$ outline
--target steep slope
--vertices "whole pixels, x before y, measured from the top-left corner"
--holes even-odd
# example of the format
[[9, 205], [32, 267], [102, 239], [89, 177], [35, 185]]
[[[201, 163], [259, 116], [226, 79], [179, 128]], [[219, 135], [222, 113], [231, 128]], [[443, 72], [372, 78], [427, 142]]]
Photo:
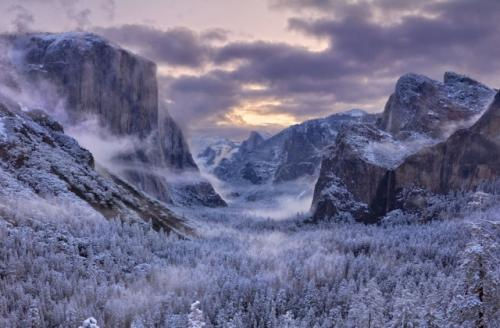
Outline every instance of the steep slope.
[[323, 149], [334, 141], [340, 127], [353, 122], [375, 121], [375, 116], [357, 110], [338, 114], [322, 119], [313, 120], [292, 126], [271, 137], [266, 139], [254, 132], [250, 136], [238, 149], [232, 151], [215, 166], [211, 170], [218, 178], [231, 184], [244, 184], [259, 185], [269, 183], [275, 184], [289, 182], [305, 177], [310, 177], [317, 173], [319, 166]]
[[[201, 146], [202, 151], [197, 154], [197, 159], [201, 164], [201, 166], [209, 171], [212, 171], [219, 164], [222, 159], [231, 157], [240, 147], [241, 143], [235, 142], [228, 139], [222, 138], [217, 138], [208, 141]], [[202, 140], [197, 140], [196, 142], [200, 143]]]
[[385, 214], [386, 209], [379, 205], [384, 202], [378, 198], [385, 197], [388, 186], [393, 183], [392, 176], [389, 172], [400, 164], [404, 158], [416, 150], [432, 143], [430, 139], [419, 139], [407, 140], [403, 142], [396, 139], [390, 134], [371, 125], [365, 124], [355, 124], [344, 128], [339, 134], [334, 144], [327, 149], [321, 163], [321, 169], [314, 191], [312, 208], [313, 220], [318, 220], [339, 215], [350, 215], [357, 220], [365, 222], [375, 222], [381, 214]]
[[[120, 173], [131, 183], [154, 197], [169, 203], [188, 205], [223, 206], [224, 202], [215, 192], [209, 183], [201, 177], [180, 129], [170, 116], [167, 111], [159, 106], [155, 64], [128, 52], [95, 35], [86, 33], [66, 33], [62, 34], [31, 34], [6, 37], [12, 46], [10, 57], [18, 72], [30, 86], [45, 89], [42, 108], [61, 108], [60, 100], [64, 99], [63, 109], [57, 114], [62, 117], [64, 126], [71, 126], [90, 119], [96, 119], [103, 130], [116, 137], [127, 137], [133, 142], [132, 150], [115, 157], [115, 163], [125, 168]], [[197, 178], [189, 182], [169, 181], [168, 175], [175, 175], [186, 170]]]
[[93, 157], [90, 152], [80, 147], [76, 141], [65, 134], [61, 125], [39, 110], [24, 112], [19, 106], [4, 96], [0, 96], [0, 197], [5, 205], [9, 199], [22, 203], [26, 201], [32, 202], [35, 200], [56, 202], [73, 206], [80, 206], [82, 210], [97, 213], [106, 218], [119, 218], [123, 220], [151, 220], [154, 227], [182, 234], [190, 233], [191, 229], [171, 211], [159, 202], [150, 198], [119, 178], [105, 171], [100, 174], [95, 169]]
[[[398, 167], [394, 171], [394, 186], [391, 190], [394, 195], [406, 188], [422, 188], [435, 193], [446, 193], [456, 190], [473, 190], [483, 183], [489, 181], [493, 181], [500, 177], [500, 93], [497, 94], [493, 102], [476, 124], [469, 128], [456, 131], [449, 139], [432, 147], [424, 149], [409, 157]], [[394, 204], [386, 205], [392, 208]]]
[[442, 83], [424, 76], [410, 73], [403, 76], [397, 82], [395, 91], [390, 97], [386, 105], [379, 127], [399, 138], [408, 133], [420, 133], [435, 138], [441, 138], [449, 136], [456, 129], [469, 126], [478, 118], [494, 97], [495, 92], [486, 86], [468, 77], [452, 72], [446, 72]]
[[439, 153], [446, 154], [451, 142], [466, 129], [454, 133], [447, 142], [439, 144], [450, 134], [462, 127], [470, 127], [479, 116], [484, 115], [476, 125], [489, 115], [484, 114], [494, 91], [466, 77], [453, 73], [445, 73], [445, 83], [438, 82], [413, 74], [404, 75], [397, 83], [395, 93], [390, 97], [382, 118], [376, 126], [358, 125], [347, 127], [338, 136], [334, 145], [328, 148], [322, 161], [319, 177], [315, 187], [312, 206], [312, 219], [316, 221], [341, 215], [351, 216], [358, 221], [375, 222], [389, 211], [404, 206], [405, 198], [413, 193], [403, 193], [405, 189], [418, 186], [430, 192], [447, 192], [468, 184], [465, 172], [457, 173], [467, 167], [477, 179], [467, 185], [472, 186], [484, 180], [485, 172], [479, 173], [466, 164], [472, 161], [479, 166], [477, 160], [490, 149], [494, 157], [497, 151], [485, 140], [481, 148], [480, 143], [474, 145], [459, 137], [452, 155], [464, 162], [457, 167], [447, 168], [453, 161], [439, 157]]

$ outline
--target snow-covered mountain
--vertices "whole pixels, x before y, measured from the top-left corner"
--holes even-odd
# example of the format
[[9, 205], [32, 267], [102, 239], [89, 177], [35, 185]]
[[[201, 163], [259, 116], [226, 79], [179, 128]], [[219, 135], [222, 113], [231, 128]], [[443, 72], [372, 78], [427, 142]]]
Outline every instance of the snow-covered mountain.
[[376, 125], [358, 124], [343, 129], [334, 143], [325, 151], [318, 180], [315, 187], [312, 208], [313, 219], [318, 220], [346, 215], [363, 222], [376, 222], [391, 210], [404, 208], [422, 210], [428, 207], [425, 195], [429, 193], [446, 193], [464, 188], [470, 190], [485, 182], [497, 179], [500, 172], [498, 168], [499, 149], [496, 140], [500, 132], [499, 126], [494, 127], [500, 106], [498, 99], [486, 110], [494, 97], [495, 91], [472, 79], [455, 73], [445, 73], [444, 82], [434, 81], [426, 77], [414, 74], [407, 74], [398, 81], [395, 92], [389, 99], [382, 117]]
[[294, 181], [306, 177], [314, 177], [318, 170], [323, 149], [334, 141], [341, 126], [357, 122], [372, 122], [376, 121], [376, 115], [370, 114], [360, 110], [351, 110], [351, 111], [335, 114], [325, 118], [312, 120], [292, 126], [271, 137], [266, 139], [256, 132], [252, 132], [247, 140], [239, 144], [232, 142], [217, 142], [210, 145], [198, 154], [198, 160], [205, 168], [219, 179], [232, 185], [255, 185], [274, 184]]
[[231, 158], [238, 150], [241, 144], [240, 142], [236, 142], [228, 139], [222, 138], [213, 138], [203, 144], [201, 140], [197, 140], [197, 143], [203, 150], [197, 154], [197, 159], [203, 168], [210, 171], [217, 167], [222, 160]]
[[495, 94], [494, 90], [466, 76], [452, 72], [445, 72], [443, 82], [433, 80], [424, 76], [410, 73], [403, 76], [397, 82], [395, 92], [390, 96], [378, 127], [400, 138], [410, 133], [418, 133], [435, 138], [445, 138], [459, 128], [470, 126], [482, 114], [493, 98]]
[[[8, 59], [20, 78], [15, 81], [14, 89], [33, 90], [38, 97], [18, 98], [22, 106], [42, 108], [60, 120], [76, 138], [92, 151], [99, 154], [99, 141], [112, 140], [128, 143], [126, 149], [111, 150], [117, 152], [106, 165], [110, 165], [129, 182], [150, 195], [170, 204], [183, 205], [224, 206], [224, 202], [208, 182], [200, 175], [181, 130], [168, 113], [158, 102], [158, 90], [156, 76], [156, 66], [153, 62], [135, 55], [94, 34], [76, 32], [59, 34], [29, 34], [5, 36], [1, 40], [9, 45]], [[109, 156], [110, 148], [120, 148], [109, 143], [106, 148]]]
[[103, 168], [97, 166], [91, 153], [79, 145], [77, 141], [65, 134], [62, 126], [40, 110], [25, 111], [13, 100], [0, 93], [0, 217], [4, 211], [13, 211], [27, 215], [21, 219], [29, 219], [28, 214], [30, 210], [41, 211], [49, 206], [56, 212], [73, 210], [87, 217], [114, 219], [118, 218], [127, 222], [136, 222], [151, 221], [154, 228], [173, 231], [183, 235], [190, 232], [184, 221], [161, 203], [147, 196], [122, 179]]

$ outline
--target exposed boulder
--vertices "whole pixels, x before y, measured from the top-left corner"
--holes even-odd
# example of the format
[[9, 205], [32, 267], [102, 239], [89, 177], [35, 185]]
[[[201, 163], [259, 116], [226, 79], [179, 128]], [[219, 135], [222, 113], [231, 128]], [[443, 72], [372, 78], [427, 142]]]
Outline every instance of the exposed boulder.
[[[57, 108], [61, 98], [65, 100], [64, 109], [64, 124], [71, 125], [90, 119], [97, 119], [103, 129], [115, 136], [131, 138], [134, 142], [133, 150], [115, 157], [116, 163], [125, 168], [120, 174], [129, 182], [156, 198], [169, 203], [188, 205], [225, 206], [224, 202], [217, 194], [209, 183], [201, 177], [195, 164], [181, 130], [165, 109], [159, 106], [156, 73], [156, 66], [153, 62], [137, 56], [93, 34], [83, 33], [45, 34], [39, 33], [4, 37], [8, 39], [12, 47], [9, 55], [18, 72], [37, 89], [46, 89], [43, 108]], [[198, 176], [193, 185], [169, 182], [168, 175], [187, 170]], [[183, 196], [181, 190], [187, 187], [197, 196], [193, 200], [190, 195]], [[54, 93], [57, 97], [47, 97]]]
[[152, 199], [118, 177], [104, 170], [99, 173], [94, 166], [94, 160], [90, 152], [80, 147], [76, 140], [64, 134], [62, 126], [40, 111], [25, 112], [16, 104], [2, 96], [0, 100], [0, 199], [14, 199], [19, 202], [38, 200], [58, 201], [63, 207], [65, 203], [84, 208], [89, 211], [94, 211], [106, 218], [118, 218], [124, 220], [152, 221], [153, 227], [182, 234], [191, 233], [191, 229], [180, 218], [161, 203]]

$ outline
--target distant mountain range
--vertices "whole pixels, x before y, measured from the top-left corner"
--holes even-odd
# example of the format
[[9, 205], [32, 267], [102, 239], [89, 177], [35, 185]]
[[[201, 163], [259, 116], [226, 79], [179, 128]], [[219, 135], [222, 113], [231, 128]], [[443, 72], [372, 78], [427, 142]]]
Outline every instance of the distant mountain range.
[[325, 146], [330, 145], [337, 135], [340, 128], [345, 125], [357, 122], [375, 122], [377, 115], [367, 113], [361, 110], [353, 110], [336, 114], [325, 118], [312, 120], [288, 127], [279, 133], [266, 139], [257, 132], [253, 131], [246, 140], [240, 143], [227, 140], [219, 140], [207, 146], [197, 157], [198, 161], [209, 171], [222, 181], [234, 184], [248, 184], [259, 185], [269, 183], [274, 184], [291, 181], [308, 176], [313, 176], [318, 173], [319, 165], [321, 161], [322, 152]]
[[[378, 114], [369, 114], [359, 110], [352, 110], [292, 126], [267, 139], [254, 132], [242, 144], [221, 139], [198, 154], [197, 159], [204, 168], [233, 189], [241, 189], [241, 185], [256, 186], [249, 189], [256, 190], [266, 198], [273, 188], [281, 194], [287, 189], [278, 186], [296, 182], [293, 186], [307, 192], [310, 184], [315, 185], [311, 209], [311, 219], [315, 221], [342, 216], [348, 216], [362, 222], [376, 222], [390, 211], [398, 208], [420, 210], [425, 206], [425, 194], [445, 193], [463, 188], [472, 190], [483, 182], [496, 179], [498, 175], [495, 134], [500, 132], [500, 128], [495, 130], [493, 122], [488, 124], [489, 133], [487, 137], [479, 131], [478, 122], [494, 121], [496, 104], [491, 105], [488, 114], [484, 114], [495, 96], [496, 91], [466, 76], [451, 72], [446, 72], [442, 83], [418, 74], [406, 74], [400, 78], [382, 113]], [[468, 140], [472, 135], [482, 135], [481, 139]]]

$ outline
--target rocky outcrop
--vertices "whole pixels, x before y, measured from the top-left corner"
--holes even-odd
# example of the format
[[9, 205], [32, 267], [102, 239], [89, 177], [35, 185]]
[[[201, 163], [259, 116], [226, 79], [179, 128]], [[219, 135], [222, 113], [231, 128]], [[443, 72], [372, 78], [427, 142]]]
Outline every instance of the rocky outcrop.
[[104, 170], [100, 172], [96, 170], [93, 157], [90, 152], [80, 147], [77, 141], [64, 134], [63, 127], [42, 111], [23, 112], [20, 107], [1, 95], [0, 100], [0, 199], [5, 200], [27, 201], [32, 202], [37, 199], [41, 201], [56, 202], [62, 206], [69, 204], [110, 219], [116, 218], [129, 221], [151, 221], [155, 228], [178, 233], [184, 235], [192, 232], [185, 222], [161, 203], [145, 195], [123, 180]]
[[[37, 88], [47, 88], [43, 108], [57, 108], [61, 98], [65, 100], [63, 115], [64, 125], [74, 125], [86, 120], [96, 118], [104, 130], [114, 136], [130, 138], [134, 143], [133, 149], [116, 157], [116, 164], [125, 168], [120, 174], [131, 183], [151, 195], [165, 202], [186, 205], [224, 206], [224, 202], [216, 193], [209, 183], [201, 177], [180, 129], [167, 112], [159, 106], [155, 63], [139, 57], [93, 34], [83, 33], [66, 33], [62, 34], [31, 34], [7, 37], [12, 45], [10, 56], [18, 72]], [[188, 169], [197, 178], [195, 183], [186, 185], [169, 181], [168, 176]], [[187, 187], [190, 191], [190, 195], [183, 196], [181, 191]], [[49, 93], [57, 97], [49, 97]], [[194, 193], [196, 198], [190, 199]]]
[[[217, 165], [209, 168], [218, 178], [233, 185], [260, 185], [268, 183], [276, 184], [294, 181], [301, 178], [315, 176], [318, 172], [322, 152], [326, 146], [330, 145], [343, 125], [356, 122], [375, 121], [376, 116], [368, 114], [359, 110], [354, 110], [347, 112], [335, 114], [326, 118], [307, 121], [301, 124], [292, 126], [265, 140], [256, 133], [252, 133], [248, 139], [241, 144], [236, 150], [232, 147], [230, 152], [226, 152], [227, 156], [219, 160]], [[201, 155], [200, 160], [206, 163]], [[209, 150], [204, 154], [209, 155]]]
[[395, 91], [390, 97], [387, 103], [381, 120], [378, 125], [382, 129], [391, 133], [396, 137], [400, 138], [409, 133], [420, 133], [435, 138], [444, 138], [450, 135], [455, 130], [469, 126], [478, 118], [494, 97], [495, 92], [486, 86], [468, 77], [447, 71], [444, 76], [444, 82], [435, 81], [425, 76], [414, 74], [406, 74], [399, 79], [396, 85]]
[[57, 89], [58, 95], [65, 99], [65, 109], [71, 123], [76, 123], [91, 116], [97, 117], [113, 134], [120, 135], [136, 134], [145, 137], [158, 126], [158, 92], [156, 77], [156, 65], [152, 62], [138, 57], [120, 48], [93, 34], [79, 33], [65, 33], [63, 34], [31, 34], [13, 37], [13, 55], [18, 71], [28, 75], [32, 81], [43, 82], [47, 81]]
[[[202, 151], [197, 154], [197, 160], [201, 162], [200, 166], [204, 168], [208, 171], [212, 171], [219, 164], [222, 159], [231, 157], [234, 152], [238, 151], [241, 144], [224, 138], [216, 138], [209, 141], [200, 147]], [[202, 142], [201, 140], [197, 140], [198, 144]]]
[[[486, 181], [495, 181], [500, 175], [500, 93], [498, 93], [490, 107], [478, 121], [470, 128], [456, 131], [449, 139], [432, 147], [426, 148], [409, 157], [399, 166], [394, 171], [394, 177], [395, 181], [393, 193], [397, 193], [405, 188], [419, 187], [434, 193], [446, 193], [456, 190], [473, 190]], [[387, 207], [394, 207], [394, 204], [388, 204]]]
[[396, 139], [390, 134], [377, 128], [373, 125], [365, 124], [355, 124], [357, 125], [346, 126], [339, 134], [334, 144], [328, 148], [322, 161], [319, 177], [315, 186], [312, 208], [312, 219], [316, 221], [340, 215], [349, 215], [358, 221], [369, 222], [375, 222], [387, 211], [385, 198], [394, 181], [392, 170], [402, 163], [405, 157], [426, 145], [430, 145], [432, 141], [428, 139], [413, 139], [403, 142]]
[[498, 147], [496, 141], [499, 131], [495, 116], [500, 103], [498, 99], [486, 110], [494, 91], [466, 77], [453, 73], [447, 73], [443, 84], [412, 73], [403, 77], [398, 81], [395, 94], [390, 97], [382, 118], [376, 126], [363, 124], [346, 127], [338, 136], [334, 145], [328, 148], [322, 161], [320, 173], [315, 189], [312, 206], [312, 217], [314, 221], [348, 215], [356, 220], [369, 223], [376, 222], [389, 211], [396, 209], [425, 208], [426, 197], [434, 193], [444, 194], [459, 189], [472, 190], [485, 181], [498, 177]]
[[261, 145], [264, 141], [265, 140], [258, 132], [254, 131], [252, 131], [249, 136], [246, 140], [242, 142], [240, 148], [242, 152], [251, 152], [257, 149], [257, 147]]

